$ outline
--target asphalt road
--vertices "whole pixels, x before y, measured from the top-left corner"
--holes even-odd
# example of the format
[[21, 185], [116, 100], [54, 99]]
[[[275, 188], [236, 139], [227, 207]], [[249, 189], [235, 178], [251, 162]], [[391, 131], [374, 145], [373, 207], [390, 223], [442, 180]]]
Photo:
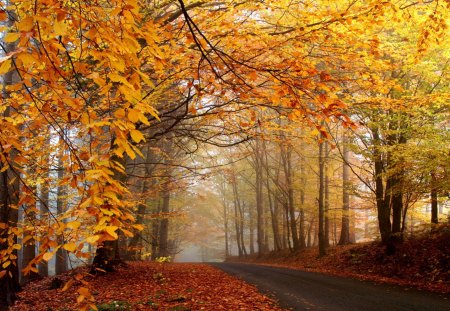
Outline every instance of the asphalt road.
[[402, 310], [433, 311], [450, 311], [450, 296], [440, 295], [394, 286], [375, 284], [371, 282], [329, 276], [321, 274], [288, 269], [249, 264], [227, 263], [212, 263], [212, 265], [251, 284], [256, 285], [261, 292], [278, 300], [281, 307], [294, 310], [306, 310], [349, 311], [358, 310], [365, 311], [398, 311]]

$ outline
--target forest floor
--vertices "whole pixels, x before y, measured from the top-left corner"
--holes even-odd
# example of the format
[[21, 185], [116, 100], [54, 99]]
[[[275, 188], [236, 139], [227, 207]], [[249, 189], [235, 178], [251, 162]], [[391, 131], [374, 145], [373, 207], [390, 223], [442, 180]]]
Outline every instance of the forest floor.
[[[273, 300], [259, 293], [255, 287], [206, 264], [163, 263], [147, 262], [134, 262], [105, 275], [93, 276], [86, 280], [90, 282], [88, 286], [95, 299], [95, 303], [100, 311], [113, 310], [179, 310], [281, 310]], [[76, 300], [78, 284], [63, 292], [59, 289], [50, 289], [53, 277], [29, 283], [19, 295], [20, 298], [10, 311], [23, 311], [30, 310], [37, 311], [52, 310], [56, 311], [77, 310]], [[80, 273], [80, 269], [57, 277], [65, 282], [71, 279], [71, 274]]]
[[[437, 232], [424, 234], [420, 236], [408, 239], [401, 243], [396, 244], [394, 253], [388, 255], [385, 246], [378, 242], [330, 247], [326, 256], [319, 257], [318, 248], [310, 248], [294, 253], [287, 252], [283, 253], [272, 253], [260, 256], [254, 255], [244, 258], [230, 258], [229, 261], [255, 263], [321, 273], [338, 276], [347, 277], [422, 289], [434, 292], [446, 294], [450, 293], [450, 226], [442, 226]], [[394, 251], [391, 246], [390, 252]]]

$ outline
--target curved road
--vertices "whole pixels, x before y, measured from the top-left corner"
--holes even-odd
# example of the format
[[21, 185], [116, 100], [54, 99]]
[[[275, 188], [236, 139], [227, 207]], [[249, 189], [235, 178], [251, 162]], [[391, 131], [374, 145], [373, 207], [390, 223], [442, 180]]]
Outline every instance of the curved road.
[[278, 300], [281, 307], [293, 310], [355, 311], [409, 311], [413, 310], [422, 311], [450, 311], [450, 297], [416, 290], [407, 290], [401, 287], [386, 285], [379, 285], [369, 282], [331, 276], [310, 272], [250, 264], [230, 263], [212, 263], [212, 265], [251, 284], [255, 285], [264, 293]]

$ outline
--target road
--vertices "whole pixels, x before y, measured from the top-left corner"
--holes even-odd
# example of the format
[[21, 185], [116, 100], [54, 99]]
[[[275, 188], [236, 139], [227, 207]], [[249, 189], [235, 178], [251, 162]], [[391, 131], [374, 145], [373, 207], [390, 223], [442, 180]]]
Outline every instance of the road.
[[403, 287], [376, 284], [369, 282], [330, 276], [311, 272], [249, 264], [229, 263], [212, 263], [212, 265], [251, 284], [255, 285], [261, 292], [278, 300], [281, 307], [294, 310], [359, 311], [409, 311], [413, 310], [422, 311], [450, 311], [450, 297], [410, 289], [406, 291]]

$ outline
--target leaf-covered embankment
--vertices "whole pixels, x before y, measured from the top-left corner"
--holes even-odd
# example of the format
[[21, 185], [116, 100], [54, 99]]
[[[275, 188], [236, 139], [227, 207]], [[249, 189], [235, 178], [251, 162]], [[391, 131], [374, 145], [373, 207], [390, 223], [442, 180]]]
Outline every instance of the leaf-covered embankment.
[[318, 257], [318, 248], [309, 248], [296, 253], [271, 253], [260, 257], [252, 256], [245, 258], [230, 258], [229, 261], [237, 261], [257, 263], [303, 270], [341, 276], [418, 288], [444, 294], [450, 293], [450, 226], [443, 226], [439, 231], [408, 239], [401, 243], [395, 245], [395, 252], [387, 256], [386, 247], [378, 242], [331, 247], [326, 257]]

